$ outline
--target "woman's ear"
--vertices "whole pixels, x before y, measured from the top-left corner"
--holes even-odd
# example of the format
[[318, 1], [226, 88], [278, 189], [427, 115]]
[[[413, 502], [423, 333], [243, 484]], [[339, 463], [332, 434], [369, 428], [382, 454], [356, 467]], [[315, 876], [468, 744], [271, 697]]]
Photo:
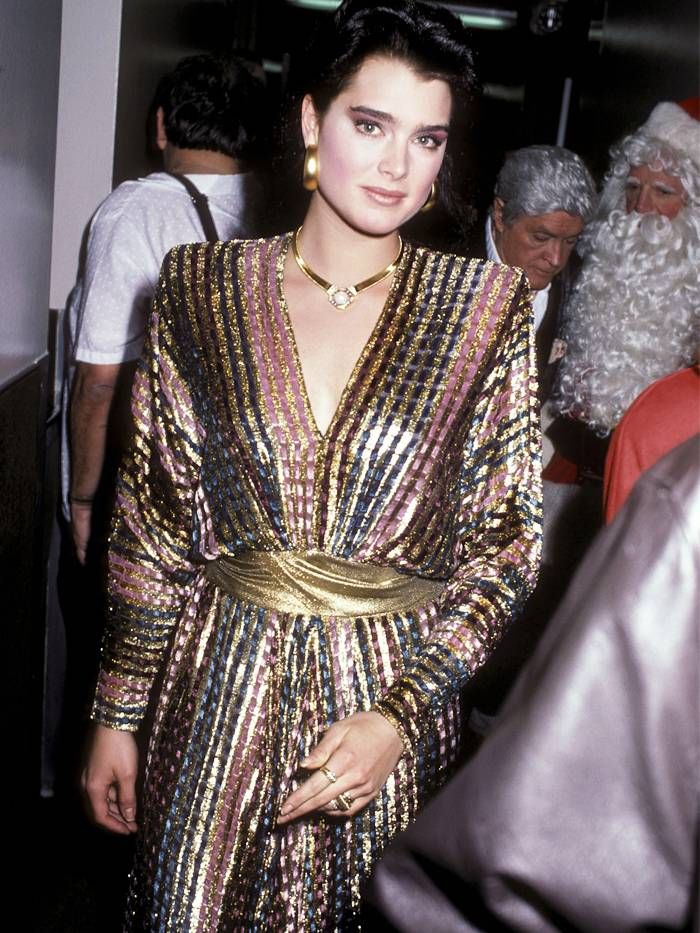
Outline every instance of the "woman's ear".
[[320, 118], [312, 98], [308, 93], [303, 99], [301, 107], [301, 127], [305, 146], [314, 145], [318, 145], [318, 140], [320, 124]]

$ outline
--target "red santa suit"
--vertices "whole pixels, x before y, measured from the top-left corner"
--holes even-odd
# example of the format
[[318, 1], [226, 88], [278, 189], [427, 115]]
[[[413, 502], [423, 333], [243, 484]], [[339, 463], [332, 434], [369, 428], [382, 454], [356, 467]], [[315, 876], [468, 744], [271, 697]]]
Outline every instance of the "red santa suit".
[[604, 512], [606, 524], [611, 521], [625, 501], [639, 476], [671, 450], [700, 431], [700, 372], [696, 366], [680, 370], [656, 381], [639, 395], [626, 412], [613, 434], [605, 465], [604, 488]]

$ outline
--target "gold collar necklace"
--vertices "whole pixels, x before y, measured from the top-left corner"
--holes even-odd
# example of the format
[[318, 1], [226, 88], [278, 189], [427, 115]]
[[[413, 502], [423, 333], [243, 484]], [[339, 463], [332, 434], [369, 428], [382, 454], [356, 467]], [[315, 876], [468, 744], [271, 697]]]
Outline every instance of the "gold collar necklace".
[[326, 292], [329, 301], [337, 311], [346, 311], [361, 292], [374, 285], [393, 273], [399, 264], [403, 250], [403, 243], [399, 235], [399, 250], [395, 259], [387, 266], [372, 276], [354, 285], [344, 286], [338, 286], [322, 278], [309, 267], [301, 255], [298, 248], [298, 236], [302, 229], [301, 225], [294, 233], [292, 239], [292, 249], [294, 258], [301, 271], [316, 285]]

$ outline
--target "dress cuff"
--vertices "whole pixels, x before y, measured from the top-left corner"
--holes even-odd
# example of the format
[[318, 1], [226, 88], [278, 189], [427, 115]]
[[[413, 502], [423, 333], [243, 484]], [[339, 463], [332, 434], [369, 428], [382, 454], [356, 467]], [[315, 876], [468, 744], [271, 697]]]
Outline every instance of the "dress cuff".
[[385, 698], [374, 705], [371, 710], [379, 714], [394, 727], [400, 737], [405, 753], [409, 755], [413, 753], [414, 744], [414, 740], [418, 738], [418, 731], [402, 712], [399, 706], [391, 699]]
[[111, 675], [102, 669], [100, 673], [89, 717], [92, 721], [116, 730], [137, 732], [147, 708], [150, 682], [139, 681], [128, 677]]

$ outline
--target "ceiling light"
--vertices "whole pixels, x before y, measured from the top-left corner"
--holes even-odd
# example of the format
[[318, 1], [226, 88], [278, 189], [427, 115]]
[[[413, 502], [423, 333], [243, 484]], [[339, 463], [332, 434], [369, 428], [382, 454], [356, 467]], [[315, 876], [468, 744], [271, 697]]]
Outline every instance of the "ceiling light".
[[[466, 26], [478, 29], [501, 30], [515, 26], [517, 19], [517, 10], [494, 8], [489, 8], [453, 3], [443, 3], [442, 5], [457, 15]], [[326, 11], [335, 10], [340, 4], [340, 0], [286, 0], [291, 5], [309, 10]]]

